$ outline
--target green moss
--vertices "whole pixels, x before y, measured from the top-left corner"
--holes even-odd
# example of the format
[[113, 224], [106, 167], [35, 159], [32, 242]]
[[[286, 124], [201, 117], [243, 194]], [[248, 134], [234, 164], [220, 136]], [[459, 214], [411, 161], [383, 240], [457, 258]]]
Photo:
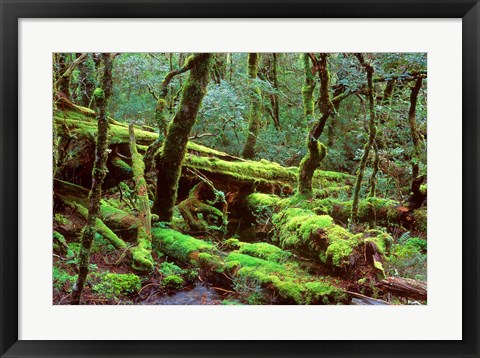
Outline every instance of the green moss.
[[[297, 183], [298, 167], [284, 167], [276, 163], [264, 160], [257, 161], [243, 160], [192, 142], [188, 142], [187, 146], [188, 152], [182, 165], [205, 172], [222, 173], [226, 176], [242, 181], [254, 182], [258, 184], [273, 185], [277, 184], [286, 187], [294, 188]], [[67, 117], [60, 116], [54, 118], [56, 129], [59, 135], [83, 137], [95, 139], [97, 130], [97, 124], [90, 116], [77, 112], [67, 113]], [[324, 188], [353, 181], [354, 177], [348, 174], [316, 170], [313, 180], [314, 188]], [[110, 144], [129, 144], [129, 135], [127, 126], [111, 123], [109, 127], [108, 138]], [[154, 133], [135, 128], [135, 135], [138, 147], [147, 146], [157, 139], [159, 133]], [[65, 127], [65, 121], [69, 129], [68, 133]]]
[[275, 207], [280, 200], [281, 200], [278, 196], [269, 194], [258, 193], [254, 193], [249, 195], [245, 198], [245, 202], [250, 209], [259, 211], [266, 208], [270, 208]]
[[251, 256], [278, 263], [281, 263], [286, 261], [291, 257], [291, 253], [287, 251], [281, 249], [276, 246], [265, 243], [256, 243], [252, 244], [244, 243], [240, 246], [239, 253], [246, 254]]
[[381, 278], [384, 278], [386, 276], [385, 273], [382, 263], [379, 261], [375, 260], [375, 257], [374, 259], [374, 267], [380, 272], [381, 276]]
[[352, 253], [354, 248], [359, 244], [353, 240], [336, 240], [329, 245], [325, 253], [326, 259], [331, 259], [334, 266], [341, 267], [349, 263], [349, 258]]
[[105, 200], [101, 200], [100, 211], [99, 215], [102, 220], [107, 226], [113, 230], [118, 231], [130, 230], [137, 229], [142, 226], [138, 218], [131, 214], [123, 210], [117, 208], [111, 205]]
[[422, 184], [419, 189], [420, 193], [426, 195], [427, 193], [427, 184]]
[[365, 240], [365, 242], [373, 242], [376, 246], [379, 252], [383, 254], [387, 254], [393, 242], [393, 239], [391, 235], [386, 232], [379, 230], [368, 230], [364, 232]]
[[153, 269], [154, 265], [153, 259], [151, 255], [152, 247], [151, 242], [145, 231], [145, 230], [142, 226], [138, 231], [138, 235], [141, 236], [137, 238], [137, 246], [132, 248], [131, 250], [133, 262], [132, 261], [132, 266], [135, 270], [142, 271], [149, 271]]
[[92, 291], [97, 293], [102, 296], [108, 299], [118, 299], [135, 293], [139, 291], [141, 287], [141, 283], [140, 279], [137, 275], [133, 274], [127, 274], [107, 273], [98, 276], [99, 283], [92, 285]]
[[67, 225], [69, 222], [68, 218], [58, 213], [54, 215], [54, 219], [58, 224], [63, 225]]
[[[100, 233], [103, 237], [107, 239], [115, 248], [120, 249], [125, 249], [127, 246], [124, 241], [117, 236], [101, 219], [97, 218], [96, 221], [95, 228], [96, 232]], [[76, 209], [84, 218], [88, 218], [88, 209], [79, 204], [71, 202], [66, 202], [70, 205]]]
[[425, 207], [421, 207], [413, 212], [413, 217], [415, 221], [415, 229], [419, 232], [425, 235], [426, 235], [427, 231], [428, 216], [427, 215], [427, 208]]
[[174, 230], [161, 228], [152, 228], [152, 236], [153, 244], [161, 251], [177, 260], [180, 260], [186, 263], [196, 262], [196, 258], [195, 256], [202, 252], [210, 253], [216, 250], [214, 245], [187, 235], [182, 234]]
[[289, 208], [273, 216], [272, 220], [276, 228], [276, 233], [273, 240], [279, 243], [280, 247], [291, 250], [295, 250], [306, 256], [315, 258], [326, 264], [331, 263], [335, 266], [342, 267], [349, 264], [350, 260], [350, 256], [355, 248], [361, 243], [358, 236], [353, 235], [347, 230], [340, 226], [334, 224], [333, 219], [327, 215], [317, 215], [313, 212], [309, 210], [300, 208]]
[[54, 231], [53, 234], [53, 239], [54, 249], [57, 249], [61, 251], [68, 249], [68, 245], [66, 241], [64, 236], [60, 233], [56, 231]]
[[325, 297], [333, 301], [337, 301], [345, 299], [341, 290], [330, 283], [319, 277], [312, 276], [302, 270], [294, 263], [281, 264], [274, 262], [236, 252], [232, 252], [226, 257], [227, 266], [234, 276], [235, 288], [241, 295], [247, 293], [246, 301], [251, 304], [265, 303], [268, 298], [261, 289], [269, 288], [282, 298], [283, 302], [288, 302], [300, 304], [322, 303]]
[[198, 256], [199, 262], [201, 266], [206, 266], [209, 270], [217, 272], [223, 272], [225, 267], [225, 264], [222, 258], [218, 255], [211, 254], [207, 253], [200, 253]]
[[225, 239], [225, 243], [229, 249], [234, 250], [239, 248], [246, 243], [241, 242], [236, 238], [231, 238], [226, 240]]
[[226, 299], [221, 301], [221, 305], [244, 305], [240, 302], [235, 300], [228, 300]]
[[114, 166], [121, 171], [121, 173], [128, 175], [132, 173], [132, 167], [122, 159], [119, 157], [114, 157], [111, 161], [112, 165]]
[[[400, 205], [399, 202], [393, 200], [373, 197], [369, 197], [359, 202], [358, 213], [358, 218], [361, 222], [390, 224], [397, 222], [398, 213], [397, 208]], [[327, 214], [333, 217], [334, 219], [343, 223], [347, 223], [350, 218], [353, 200], [345, 201], [335, 198], [313, 199], [307, 206], [318, 214]]]
[[177, 275], [173, 274], [167, 276], [163, 278], [162, 285], [167, 288], [170, 289], [174, 289], [178, 290], [179, 289], [183, 286], [184, 282], [183, 278]]
[[98, 88], [96, 88], [93, 93], [93, 96], [97, 99], [105, 98], [105, 94], [103, 90], [104, 89]]

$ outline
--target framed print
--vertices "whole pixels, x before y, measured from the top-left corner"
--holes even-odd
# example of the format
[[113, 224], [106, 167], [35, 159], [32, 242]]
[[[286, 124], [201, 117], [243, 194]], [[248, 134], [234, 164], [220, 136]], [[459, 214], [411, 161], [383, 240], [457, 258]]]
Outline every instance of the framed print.
[[478, 76], [479, 2], [405, 1], [364, 2], [288, 1], [198, 1], [168, 2], [2, 1], [2, 36], [1, 281], [1, 353], [4, 357], [66, 355], [181, 356], [425, 356], [478, 357]]

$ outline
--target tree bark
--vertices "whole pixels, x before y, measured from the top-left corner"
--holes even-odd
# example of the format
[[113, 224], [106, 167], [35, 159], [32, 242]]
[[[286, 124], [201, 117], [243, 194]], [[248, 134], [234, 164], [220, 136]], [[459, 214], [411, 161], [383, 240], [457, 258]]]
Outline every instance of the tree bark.
[[79, 271], [77, 281], [72, 292], [71, 304], [79, 305], [86, 278], [89, 270], [90, 252], [95, 233], [95, 225], [99, 210], [102, 190], [102, 184], [107, 172], [106, 164], [108, 156], [108, 122], [107, 113], [108, 101], [112, 93], [112, 70], [113, 60], [110, 53], [104, 53], [102, 56], [104, 64], [104, 70], [102, 82], [102, 89], [97, 89], [94, 94], [96, 105], [98, 109], [98, 127], [95, 159], [94, 166], [92, 173], [92, 184], [89, 196], [90, 200], [90, 206], [88, 214], [87, 224], [82, 234], [81, 244], [79, 256]]
[[405, 297], [422, 300], [422, 301], [427, 300], [427, 284], [428, 283], [411, 279], [398, 277], [389, 277], [384, 280], [378, 283], [378, 286], [384, 291], [392, 294], [398, 297]]
[[157, 194], [152, 211], [159, 216], [160, 221], [171, 221], [174, 206], [176, 201], [178, 184], [181, 172], [182, 163], [186, 152], [188, 140], [191, 130], [195, 122], [197, 113], [206, 91], [212, 55], [208, 53], [201, 53], [193, 56], [192, 60], [192, 67], [187, 81], [184, 85], [182, 92], [182, 98], [178, 111], [170, 124], [161, 155], [156, 161], [157, 181]]
[[257, 138], [259, 131], [261, 122], [261, 91], [255, 83], [258, 73], [259, 53], [248, 53], [248, 74], [250, 81], [251, 88], [249, 121], [248, 136], [243, 151], [242, 157], [246, 159], [253, 159], [255, 156], [255, 150]]
[[369, 137], [367, 142], [364, 147], [364, 151], [357, 174], [353, 198], [350, 226], [354, 226], [357, 223], [359, 196], [366, 164], [370, 150], [374, 144], [376, 136], [376, 123], [374, 107], [373, 86], [372, 78], [373, 78], [374, 69], [371, 63], [367, 62], [361, 53], [354, 54], [358, 59], [361, 65], [365, 68], [367, 75], [368, 96], [369, 102], [369, 113], [370, 117], [369, 122]]

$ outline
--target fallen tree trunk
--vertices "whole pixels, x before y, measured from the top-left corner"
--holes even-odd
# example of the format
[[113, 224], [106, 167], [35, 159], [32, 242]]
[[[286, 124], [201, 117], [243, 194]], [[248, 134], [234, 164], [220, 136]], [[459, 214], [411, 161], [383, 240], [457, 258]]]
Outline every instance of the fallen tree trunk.
[[[402, 205], [398, 201], [382, 198], [370, 197], [359, 201], [357, 216], [359, 222], [368, 223], [373, 226], [379, 225], [386, 227], [400, 224], [405, 228], [409, 230], [417, 230], [425, 233], [427, 222], [426, 211], [426, 207], [424, 207], [414, 210]], [[311, 206], [317, 214], [327, 214], [333, 217], [336, 221], [346, 225], [350, 216], [352, 205], [352, 200], [344, 201], [337, 199], [326, 198], [314, 201]]]
[[[214, 183], [215, 187], [226, 192], [243, 187], [247, 187], [248, 191], [256, 191], [268, 193], [282, 193], [287, 194], [292, 193], [297, 184], [298, 167], [284, 167], [276, 163], [264, 160], [256, 161], [245, 160], [192, 142], [188, 142], [186, 155], [183, 163], [182, 178], [190, 180], [197, 180], [196, 176], [187, 170], [198, 171]], [[55, 124], [58, 136], [68, 140], [63, 141], [72, 148], [72, 141], [90, 139], [92, 147], [96, 129], [95, 123], [88, 116], [84, 116], [78, 112], [66, 112], [67, 118], [55, 117]], [[112, 154], [110, 160], [117, 154], [122, 154], [122, 159], [130, 165], [129, 160], [125, 158], [129, 157], [129, 135], [127, 126], [110, 123], [109, 134], [109, 141]], [[350, 175], [336, 172], [322, 171], [317, 171], [314, 177], [314, 187], [320, 189], [332, 186], [352, 185], [354, 177]], [[142, 153], [157, 138], [158, 134], [135, 128], [137, 148]], [[63, 163], [63, 167], [75, 173], [75, 162], [83, 162], [85, 153], [93, 155], [94, 151], [83, 148], [80, 154], [69, 150], [69, 166]], [[69, 180], [75, 175], [70, 173], [62, 176], [60, 173], [57, 177]], [[88, 186], [88, 180], [83, 180], [82, 185]], [[59, 152], [64, 151], [68, 148], [59, 148]], [[62, 170], [61, 162], [58, 171]]]
[[385, 292], [390, 293], [395, 296], [400, 297], [404, 297], [416, 299], [424, 301], [427, 300], [427, 282], [419, 281], [412, 279], [397, 277], [389, 277], [376, 284]]

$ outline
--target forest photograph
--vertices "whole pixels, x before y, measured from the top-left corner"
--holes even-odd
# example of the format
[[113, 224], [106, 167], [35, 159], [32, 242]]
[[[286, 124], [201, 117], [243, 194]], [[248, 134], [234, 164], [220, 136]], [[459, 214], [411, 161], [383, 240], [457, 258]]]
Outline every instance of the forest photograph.
[[52, 303], [56, 305], [427, 305], [427, 53], [82, 53], [52, 53], [53, 157], [53, 200]]

